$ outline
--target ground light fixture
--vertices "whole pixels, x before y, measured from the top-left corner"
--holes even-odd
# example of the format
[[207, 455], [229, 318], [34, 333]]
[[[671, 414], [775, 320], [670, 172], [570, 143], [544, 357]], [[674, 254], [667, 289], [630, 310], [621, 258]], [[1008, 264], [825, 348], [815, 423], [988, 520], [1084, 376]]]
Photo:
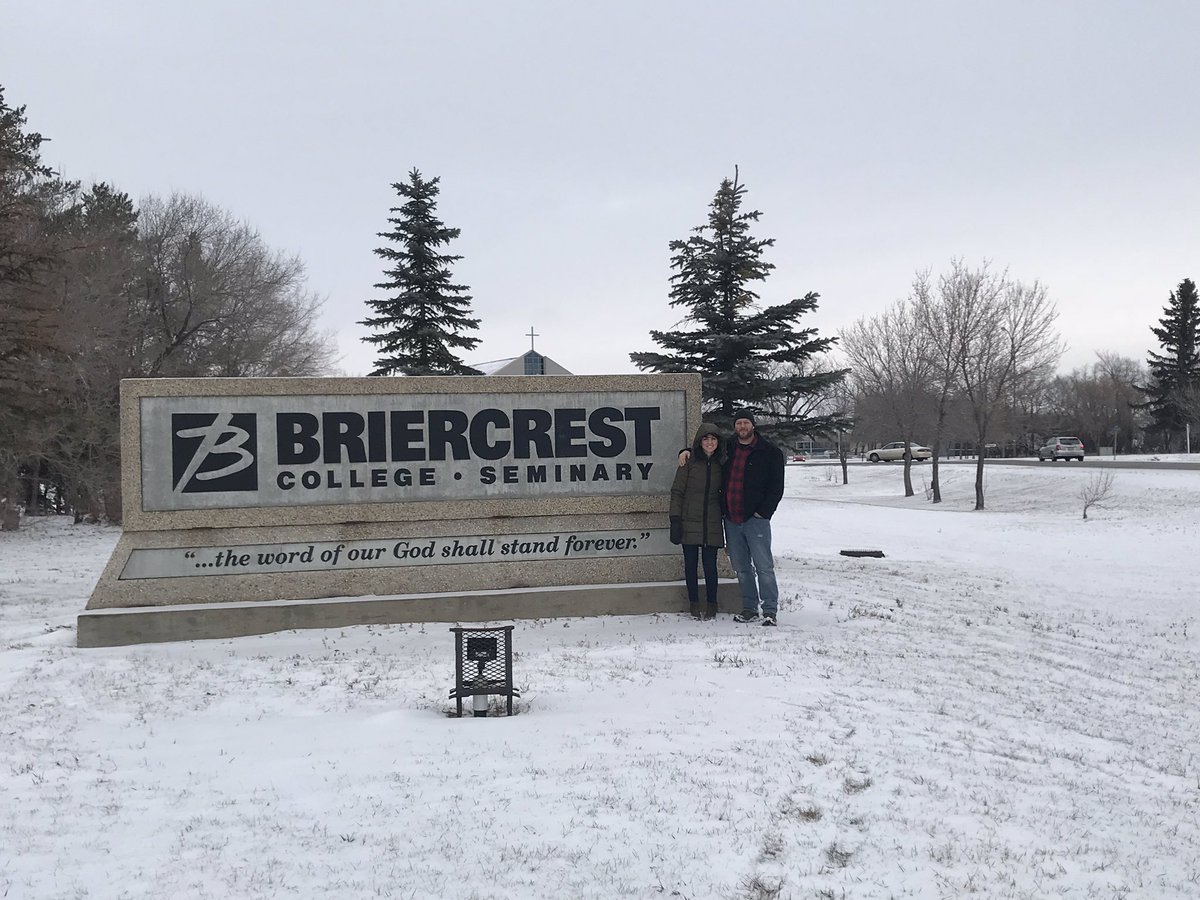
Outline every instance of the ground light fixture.
[[515, 625], [487, 628], [474, 628], [454, 627], [449, 630], [455, 634], [455, 685], [449, 696], [456, 700], [457, 716], [463, 716], [463, 698], [471, 696], [474, 717], [487, 717], [489, 695], [507, 696], [507, 715], [511, 716], [513, 711], [513, 698], [520, 695], [513, 685], [512, 662], [512, 635]]

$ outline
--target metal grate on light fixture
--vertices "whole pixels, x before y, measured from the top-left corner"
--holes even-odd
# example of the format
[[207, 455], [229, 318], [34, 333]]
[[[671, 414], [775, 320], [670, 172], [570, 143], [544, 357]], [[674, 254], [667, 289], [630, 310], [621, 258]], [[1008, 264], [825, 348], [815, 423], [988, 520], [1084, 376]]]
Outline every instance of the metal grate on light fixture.
[[507, 696], [507, 715], [512, 716], [513, 698], [520, 693], [513, 685], [512, 662], [512, 635], [515, 625], [488, 628], [471, 628], [455, 627], [450, 629], [456, 636], [455, 671], [455, 685], [449, 696], [456, 701], [457, 715], [462, 717], [464, 697], [472, 697], [475, 717], [486, 717], [489, 695]]

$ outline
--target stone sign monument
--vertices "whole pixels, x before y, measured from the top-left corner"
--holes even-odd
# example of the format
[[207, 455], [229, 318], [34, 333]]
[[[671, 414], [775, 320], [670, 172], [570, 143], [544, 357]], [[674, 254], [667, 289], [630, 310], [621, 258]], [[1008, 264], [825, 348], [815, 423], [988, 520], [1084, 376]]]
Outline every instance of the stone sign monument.
[[666, 514], [678, 449], [687, 446], [700, 420], [700, 378], [695, 375], [620, 376], [196, 379], [129, 380], [122, 383], [123, 534], [79, 622], [80, 647], [261, 633], [290, 628], [415, 621], [480, 621], [509, 618], [680, 610], [684, 607], [679, 550], [668, 541]]

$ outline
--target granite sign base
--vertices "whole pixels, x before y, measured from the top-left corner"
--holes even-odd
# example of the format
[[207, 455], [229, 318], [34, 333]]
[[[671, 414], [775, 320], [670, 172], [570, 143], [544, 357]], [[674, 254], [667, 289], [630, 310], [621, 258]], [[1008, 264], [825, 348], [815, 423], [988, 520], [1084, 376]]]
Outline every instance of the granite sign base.
[[417, 377], [391, 378], [201, 378], [124, 380], [121, 387], [123, 533], [79, 620], [78, 645], [97, 646], [240, 636], [301, 628], [330, 628], [372, 623], [492, 621], [502, 619], [681, 611], [685, 603], [680, 549], [669, 542], [668, 513], [680, 447], [687, 446], [701, 420], [701, 378], [693, 373], [668, 375]]
[[[230, 638], [298, 629], [326, 629], [361, 625], [430, 622], [470, 622], [574, 616], [629, 615], [684, 612], [687, 607], [685, 587], [681, 581], [611, 585], [580, 585], [451, 593], [433, 593], [372, 597], [360, 597], [114, 608], [87, 611], [78, 617], [77, 644], [86, 648], [121, 646], [148, 643]], [[733, 613], [742, 608], [737, 580], [723, 579], [718, 589], [721, 612]]]

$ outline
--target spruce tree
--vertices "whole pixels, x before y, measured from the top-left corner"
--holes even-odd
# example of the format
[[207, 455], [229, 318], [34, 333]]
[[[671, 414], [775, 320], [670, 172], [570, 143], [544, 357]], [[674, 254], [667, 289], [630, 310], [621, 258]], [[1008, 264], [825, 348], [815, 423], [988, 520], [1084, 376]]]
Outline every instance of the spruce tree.
[[[710, 205], [707, 224], [695, 228], [688, 239], [672, 241], [670, 305], [685, 309], [684, 330], [650, 333], [663, 352], [635, 352], [629, 356], [639, 369], [663, 373], [699, 372], [703, 378], [703, 406], [706, 419], [728, 427], [736, 410], [745, 407], [762, 414], [774, 408], [765, 430], [787, 443], [804, 435], [833, 432], [842, 423], [833, 416], [799, 412], [813, 405], [802, 400], [828, 390], [844, 378], [845, 370], [816, 371], [809, 361], [835, 343], [837, 338], [819, 338], [815, 329], [799, 329], [797, 320], [817, 307], [818, 294], [812, 292], [780, 305], [760, 307], [755, 289], [776, 267], [764, 259], [764, 252], [774, 245], [774, 239], [758, 239], [750, 233], [762, 213], [741, 209], [746, 188], [739, 183], [736, 168], [734, 180], [724, 179]], [[789, 397], [802, 402], [779, 403]], [[790, 409], [780, 416], [779, 408]]]
[[1151, 430], [1161, 433], [1168, 449], [1175, 438], [1182, 434], [1194, 415], [1197, 394], [1200, 390], [1200, 304], [1195, 283], [1190, 279], [1184, 279], [1175, 292], [1171, 293], [1158, 327], [1150, 327], [1163, 349], [1162, 353], [1149, 352], [1147, 361], [1152, 380], [1150, 384], [1140, 389], [1148, 398], [1140, 407], [1149, 410], [1152, 420]]
[[66, 205], [75, 185], [62, 181], [41, 159], [42, 135], [26, 130], [25, 106], [9, 107], [0, 84], [0, 501], [9, 500], [8, 509], [14, 509], [18, 491], [17, 479], [19, 471], [41, 463], [45, 425], [58, 401], [55, 379], [62, 352], [60, 338], [64, 321], [55, 301], [53, 273], [61, 266], [64, 251], [52, 221], [57, 210]]
[[47, 213], [47, 201], [55, 189], [63, 186], [55, 180], [53, 171], [41, 162], [40, 149], [44, 139], [40, 133], [26, 131], [25, 106], [9, 107], [4, 96], [4, 88], [0, 84], [0, 286], [28, 284], [53, 266], [55, 255], [42, 238], [41, 221]]
[[378, 248], [374, 252], [389, 263], [384, 281], [373, 286], [389, 293], [385, 298], [366, 301], [376, 314], [358, 323], [379, 331], [362, 339], [377, 347], [379, 355], [371, 375], [476, 375], [480, 372], [464, 364], [453, 350], [473, 350], [481, 340], [468, 334], [478, 329], [479, 320], [470, 316], [470, 297], [467, 286], [452, 283], [450, 265], [462, 258], [440, 250], [460, 235], [460, 229], [447, 227], [435, 216], [440, 178], [425, 180], [414, 167], [407, 182], [391, 185], [405, 202], [390, 210], [392, 230], [377, 234], [395, 245]]

